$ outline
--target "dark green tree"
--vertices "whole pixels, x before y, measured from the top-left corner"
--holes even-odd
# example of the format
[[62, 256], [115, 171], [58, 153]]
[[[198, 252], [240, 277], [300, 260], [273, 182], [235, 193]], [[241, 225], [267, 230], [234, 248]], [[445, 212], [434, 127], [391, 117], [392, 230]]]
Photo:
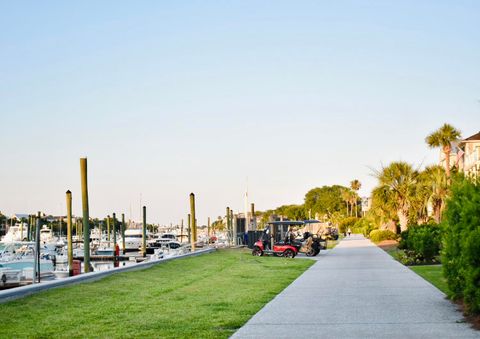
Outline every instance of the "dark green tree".
[[304, 206], [306, 211], [311, 210], [312, 214], [319, 213], [321, 216], [326, 214], [330, 217], [334, 212], [340, 212], [345, 215], [347, 214], [345, 203], [342, 197], [342, 193], [349, 188], [339, 185], [334, 185], [332, 186], [324, 186], [317, 188], [315, 188], [306, 193]]

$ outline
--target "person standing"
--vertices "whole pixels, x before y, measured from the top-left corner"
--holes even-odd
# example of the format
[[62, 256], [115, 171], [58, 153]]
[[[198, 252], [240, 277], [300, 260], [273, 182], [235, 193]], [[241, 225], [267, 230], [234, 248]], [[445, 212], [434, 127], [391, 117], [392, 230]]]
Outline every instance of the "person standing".
[[348, 231], [348, 235], [350, 238], [351, 233], [351, 229], [349, 226]]

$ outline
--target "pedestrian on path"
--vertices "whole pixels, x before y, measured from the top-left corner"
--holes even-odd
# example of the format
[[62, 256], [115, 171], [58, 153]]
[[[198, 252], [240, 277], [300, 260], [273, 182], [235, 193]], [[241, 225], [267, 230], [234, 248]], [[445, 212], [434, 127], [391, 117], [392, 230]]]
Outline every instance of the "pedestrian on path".
[[350, 238], [351, 233], [351, 229], [349, 226], [348, 231], [348, 235]]

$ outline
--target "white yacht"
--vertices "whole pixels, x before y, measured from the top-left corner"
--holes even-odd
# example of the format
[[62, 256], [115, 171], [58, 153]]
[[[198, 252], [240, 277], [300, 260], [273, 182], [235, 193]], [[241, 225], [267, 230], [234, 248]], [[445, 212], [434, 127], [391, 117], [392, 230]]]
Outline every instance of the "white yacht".
[[[125, 249], [128, 251], [138, 250], [141, 248], [142, 244], [142, 229], [129, 229], [125, 230]], [[149, 232], [147, 230], [147, 241], [149, 237]], [[121, 238], [119, 243], [121, 244]]]
[[7, 243], [9, 243], [21, 241], [26, 241], [27, 239], [27, 226], [23, 224], [17, 224], [13, 226], [10, 226], [7, 233], [3, 236], [1, 241]]
[[53, 235], [53, 231], [45, 225], [40, 230], [40, 239], [41, 243], [45, 244], [50, 243], [56, 242], [56, 241]]

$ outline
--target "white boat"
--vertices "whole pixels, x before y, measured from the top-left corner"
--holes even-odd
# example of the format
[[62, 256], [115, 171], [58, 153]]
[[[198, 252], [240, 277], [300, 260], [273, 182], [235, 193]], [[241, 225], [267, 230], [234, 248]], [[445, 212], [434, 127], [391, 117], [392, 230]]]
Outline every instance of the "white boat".
[[57, 242], [53, 235], [53, 231], [45, 225], [40, 230], [40, 242], [44, 244]]
[[[143, 232], [142, 229], [128, 229], [126, 230], [125, 231], [125, 249], [128, 251], [137, 250], [141, 249], [142, 243]], [[147, 230], [147, 242], [149, 238], [149, 234]], [[121, 243], [121, 239], [119, 243], [120, 245]]]
[[27, 227], [23, 223], [21, 224], [17, 224], [13, 226], [10, 226], [7, 233], [3, 236], [1, 241], [7, 243], [9, 243], [21, 241], [26, 241], [27, 239]]
[[[35, 261], [34, 254], [35, 242], [16, 242], [14, 243], [4, 243], [0, 244], [0, 265], [6, 268], [20, 271], [22, 280], [32, 280], [34, 261]], [[53, 265], [51, 258], [51, 254], [45, 247], [41, 247], [40, 258], [40, 267], [41, 277], [43, 278], [52, 277]]]
[[0, 286], [3, 287], [13, 286], [17, 286], [20, 284], [22, 275], [22, 271], [18, 269], [13, 269], [0, 264]]

